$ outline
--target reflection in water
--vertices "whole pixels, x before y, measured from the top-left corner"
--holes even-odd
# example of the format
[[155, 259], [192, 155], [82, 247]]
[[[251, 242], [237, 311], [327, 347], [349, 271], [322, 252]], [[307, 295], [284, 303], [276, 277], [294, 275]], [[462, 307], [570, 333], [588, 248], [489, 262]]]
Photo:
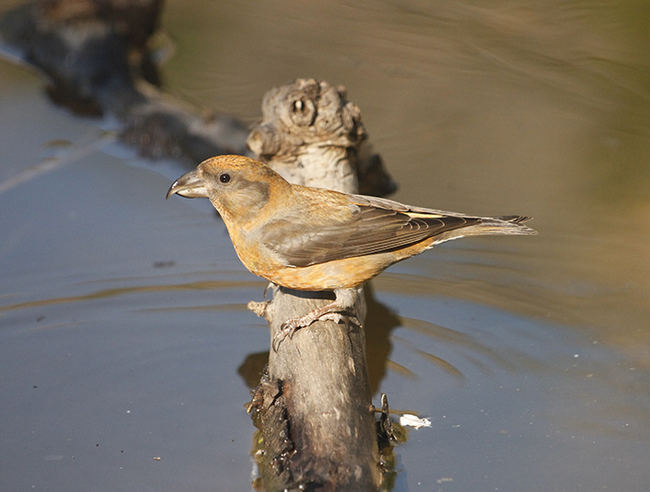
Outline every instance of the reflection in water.
[[402, 376], [412, 380], [417, 379], [417, 375], [406, 367], [392, 360], [388, 359], [385, 363], [386, 367], [399, 374]]
[[394, 336], [393, 340], [409, 345], [410, 350], [432, 363], [436, 366], [444, 371], [449, 375], [460, 379], [464, 379], [464, 377], [460, 370], [453, 365], [442, 358], [428, 352], [415, 348], [411, 342], [401, 337]]
[[266, 351], [248, 354], [238, 368], [237, 372], [244, 381], [248, 388], [252, 390], [257, 387], [260, 382], [260, 379], [268, 363], [269, 352]]
[[[367, 313], [365, 322], [366, 328], [366, 352], [369, 383], [372, 394], [376, 394], [379, 390], [381, 383], [384, 379], [387, 367], [400, 372], [401, 366], [390, 365], [389, 358], [391, 350], [391, 332], [400, 325], [399, 319], [389, 307], [377, 300], [373, 286], [374, 282], [367, 282], [365, 286], [365, 298], [367, 305]], [[405, 367], [402, 373], [411, 374]]]
[[513, 370], [514, 366], [504, 356], [492, 349], [476, 341], [472, 336], [422, 320], [410, 318], [403, 318], [403, 324], [406, 328], [426, 335], [437, 341], [444, 342], [450, 345], [469, 349], [468, 351], [475, 356], [479, 354], [488, 357], [491, 361], [491, 365], [495, 365], [508, 370]]

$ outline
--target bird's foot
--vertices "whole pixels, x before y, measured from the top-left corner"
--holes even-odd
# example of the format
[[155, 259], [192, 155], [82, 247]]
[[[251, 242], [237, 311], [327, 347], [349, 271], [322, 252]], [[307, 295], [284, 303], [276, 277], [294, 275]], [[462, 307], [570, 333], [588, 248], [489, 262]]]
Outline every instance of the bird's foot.
[[296, 331], [301, 328], [305, 328], [317, 321], [332, 321], [339, 323], [349, 321], [356, 326], [361, 326], [361, 323], [355, 315], [349, 313], [347, 308], [334, 302], [312, 311], [303, 316], [287, 320], [283, 322], [278, 333], [273, 337], [272, 348], [277, 353], [279, 346], [287, 337], [291, 339]]

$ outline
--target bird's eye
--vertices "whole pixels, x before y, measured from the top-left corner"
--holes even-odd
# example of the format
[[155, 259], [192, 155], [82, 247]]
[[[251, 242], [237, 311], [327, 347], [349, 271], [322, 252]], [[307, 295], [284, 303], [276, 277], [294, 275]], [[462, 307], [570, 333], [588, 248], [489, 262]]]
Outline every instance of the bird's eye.
[[229, 174], [227, 173], [222, 173], [221, 175], [220, 173], [219, 179], [221, 183], [226, 183], [230, 182], [231, 178]]

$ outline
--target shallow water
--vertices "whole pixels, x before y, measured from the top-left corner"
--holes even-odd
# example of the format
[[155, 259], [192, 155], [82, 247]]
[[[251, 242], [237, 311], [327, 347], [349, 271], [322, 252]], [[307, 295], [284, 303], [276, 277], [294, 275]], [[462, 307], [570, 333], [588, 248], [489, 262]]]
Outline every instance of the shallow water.
[[[460, 3], [435, 2], [328, 4], [196, 2], [194, 10], [177, 0], [168, 1], [162, 24], [175, 53], [162, 67], [166, 88], [177, 97], [254, 120], [266, 89], [304, 75], [347, 85], [349, 97], [359, 105], [372, 142], [401, 188], [393, 198], [418, 205], [481, 214], [530, 214], [539, 237], [479, 238], [449, 243], [394, 267], [373, 281], [368, 326], [370, 377], [374, 392], [387, 392], [393, 407], [414, 410], [432, 419], [432, 428], [410, 432], [408, 443], [397, 448], [398, 472], [395, 490], [530, 491], [596, 490], [645, 491], [649, 480], [650, 242], [650, 71], [643, 2], [547, 2], [537, 7], [518, 2]], [[265, 284], [240, 267], [224, 228], [205, 201], [163, 199], [171, 178], [183, 172], [172, 163], [144, 163], [113, 142], [109, 123], [76, 117], [51, 105], [42, 93], [43, 81], [31, 70], [0, 60], [0, 227], [4, 233], [0, 246], [0, 490], [249, 490], [253, 466], [250, 454], [253, 427], [243, 409], [268, 350], [267, 326], [244, 308], [249, 299], [260, 300]]]

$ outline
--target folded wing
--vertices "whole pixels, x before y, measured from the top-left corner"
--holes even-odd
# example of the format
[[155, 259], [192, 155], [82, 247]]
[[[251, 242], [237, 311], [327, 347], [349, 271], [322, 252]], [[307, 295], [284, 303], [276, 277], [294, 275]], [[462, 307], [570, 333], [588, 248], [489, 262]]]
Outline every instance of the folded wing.
[[521, 224], [528, 217], [514, 216], [497, 218], [475, 217], [457, 213], [412, 207], [390, 200], [360, 195], [351, 195], [350, 214], [334, 218], [326, 225], [315, 226], [304, 219], [284, 220], [269, 224], [262, 239], [265, 245], [276, 253], [287, 266], [302, 267], [351, 257], [369, 255], [397, 250], [437, 237], [433, 244], [469, 235], [490, 234], [533, 234], [533, 230]]

